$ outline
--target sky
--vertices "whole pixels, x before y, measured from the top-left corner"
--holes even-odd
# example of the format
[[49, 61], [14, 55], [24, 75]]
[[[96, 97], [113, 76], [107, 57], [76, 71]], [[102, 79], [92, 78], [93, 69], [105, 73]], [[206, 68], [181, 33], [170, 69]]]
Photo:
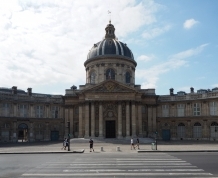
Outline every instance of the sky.
[[0, 1], [0, 87], [10, 88], [14, 86], [26, 91], [28, 88], [32, 88], [33, 93], [57, 94], [65, 95], [65, 89], [69, 89], [74, 85], [78, 87], [85, 84], [86, 78], [84, 63], [86, 61], [88, 52], [94, 44], [102, 40], [105, 34], [105, 28], [110, 19], [116, 30], [115, 33], [119, 41], [126, 43], [133, 53], [137, 64], [135, 76], [135, 84], [140, 85], [142, 89], [155, 88], [156, 95], [169, 95], [169, 88], [174, 88], [174, 93], [181, 91], [190, 92], [190, 87], [194, 88], [195, 92], [200, 89], [210, 89], [218, 87], [218, 35], [218, 0], [212, 0], [103, 0], [66, 0], [62, 1], [58, 0], [9, 0], [5, 1]]

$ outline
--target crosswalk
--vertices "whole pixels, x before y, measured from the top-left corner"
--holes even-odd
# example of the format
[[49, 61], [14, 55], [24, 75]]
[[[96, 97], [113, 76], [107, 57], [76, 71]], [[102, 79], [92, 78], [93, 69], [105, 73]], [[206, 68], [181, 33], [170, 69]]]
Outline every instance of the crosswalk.
[[95, 157], [91, 159], [89, 158], [83, 157], [83, 159], [70, 160], [66, 159], [60, 159], [59, 161], [55, 161], [47, 162], [35, 168], [30, 170], [22, 175], [21, 177], [35, 178], [42, 177], [88, 177], [92, 178], [101, 177], [109, 177], [113, 178], [122, 177], [181, 177], [208, 177], [212, 178], [214, 176], [210, 173], [208, 173], [201, 169], [183, 160], [177, 158], [166, 153], [147, 153], [143, 154], [137, 154], [137, 156], [127, 155], [123, 156], [119, 155], [111, 157], [110, 156], [106, 157]]

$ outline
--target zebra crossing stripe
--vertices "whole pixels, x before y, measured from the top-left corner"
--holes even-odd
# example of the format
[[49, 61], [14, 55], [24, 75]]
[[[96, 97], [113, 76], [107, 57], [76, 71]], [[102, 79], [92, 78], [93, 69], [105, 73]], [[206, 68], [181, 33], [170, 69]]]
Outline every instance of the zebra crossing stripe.
[[91, 173], [93, 174], [87, 173], [73, 173], [59, 174], [41, 173], [28, 173], [22, 174], [22, 176], [27, 177], [32, 177], [30, 176], [39, 177], [80, 177], [87, 176], [85, 177], [102, 176], [210, 176], [213, 174], [209, 173], [154, 173], [135, 173], [137, 172], [131, 173], [118, 173], [114, 172], [112, 173], [106, 172], [108, 173]]

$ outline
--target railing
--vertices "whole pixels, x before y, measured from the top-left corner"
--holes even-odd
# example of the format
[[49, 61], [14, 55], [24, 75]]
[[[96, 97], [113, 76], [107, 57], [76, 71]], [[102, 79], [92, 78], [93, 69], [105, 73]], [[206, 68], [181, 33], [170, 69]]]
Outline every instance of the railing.
[[51, 102], [62, 103], [63, 101], [61, 97], [62, 96], [52, 97], [54, 96], [48, 97], [44, 97], [46, 96], [42, 97], [42, 96], [40, 97], [33, 96], [23, 95], [15, 95], [3, 93], [0, 93], [0, 100], [8, 100], [21, 101], [25, 101], [40, 102]]
[[158, 100], [162, 102], [169, 101], [175, 101], [190, 100], [204, 99], [209, 98], [218, 98], [218, 92], [209, 92], [211, 93], [197, 94], [198, 93], [194, 94], [189, 94], [182, 96], [168, 96], [170, 95], [163, 96], [159, 96], [159, 99]]

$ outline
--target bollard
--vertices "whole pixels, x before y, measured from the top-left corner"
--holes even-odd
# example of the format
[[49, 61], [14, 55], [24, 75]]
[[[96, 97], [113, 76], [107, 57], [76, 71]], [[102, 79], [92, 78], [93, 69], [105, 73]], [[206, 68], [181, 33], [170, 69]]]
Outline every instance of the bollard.
[[117, 151], [120, 151], [120, 147], [118, 145], [117, 147]]
[[157, 150], [156, 147], [156, 143], [151, 143], [151, 149], [153, 150]]
[[103, 151], [103, 147], [101, 147], [101, 151]]

